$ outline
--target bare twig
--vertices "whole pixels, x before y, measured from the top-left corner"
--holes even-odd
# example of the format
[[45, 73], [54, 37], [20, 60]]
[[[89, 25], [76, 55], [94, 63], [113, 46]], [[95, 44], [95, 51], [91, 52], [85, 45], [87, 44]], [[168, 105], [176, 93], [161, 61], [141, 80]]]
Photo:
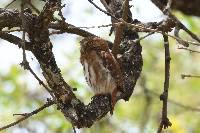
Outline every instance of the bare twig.
[[29, 64], [29, 63], [26, 58], [25, 45], [25, 27], [24, 12], [24, 6], [25, 2], [26, 1], [22, 0], [21, 7], [21, 11], [20, 15], [22, 19], [22, 28], [23, 32], [22, 37], [22, 42], [23, 56], [23, 60], [21, 64], [20, 64], [26, 71], [26, 69], [30, 71], [33, 75], [39, 82], [39, 84], [42, 84], [45, 89], [50, 93], [53, 98], [54, 96], [51, 92], [51, 91], [39, 78], [32, 69]]
[[82, 29], [78, 28], [75, 26], [71, 24], [69, 24], [65, 22], [65, 24], [56, 23], [56, 24], [51, 23], [49, 26], [49, 28], [55, 29], [55, 30], [59, 30], [58, 32], [60, 33], [58, 34], [65, 33], [69, 33], [78, 35], [84, 37], [95, 36], [97, 36], [89, 32]]
[[30, 113], [16, 113], [14, 114], [12, 115], [14, 116], [26, 116]]
[[[82, 27], [75, 27], [74, 25], [74, 29], [81, 29], [79, 30], [84, 29], [98, 28], [102, 28], [112, 26], [112, 24], [109, 24], [105, 25], [94, 26]], [[65, 31], [56, 30], [54, 32], [53, 30], [50, 34], [50, 35], [59, 34], [63, 34], [64, 32]], [[63, 25], [63, 26], [64, 27], [66, 24]]]
[[113, 24], [106, 24], [104, 25], [94, 26], [82, 27], [76, 27], [78, 28], [85, 29], [98, 28], [102, 28], [106, 27], [113, 26]]
[[22, 0], [21, 7], [21, 11], [20, 15], [22, 20], [22, 28], [23, 32], [22, 37], [22, 42], [23, 56], [23, 60], [21, 64], [19, 64], [23, 67], [24, 67], [25, 70], [29, 70], [34, 77], [38, 80], [39, 84], [43, 86], [49, 93], [53, 98], [55, 100], [56, 100], [55, 97], [50, 89], [44, 84], [42, 80], [40, 80], [40, 79], [35, 73], [30, 66], [28, 61], [27, 61], [25, 49], [25, 27], [24, 12], [24, 8], [25, 0]]
[[91, 0], [87, 0], [99, 10], [107, 15], [112, 17], [114, 19], [118, 21], [119, 21], [118, 18], [117, 18], [112, 14], [102, 9]]
[[4, 7], [7, 8], [11, 5], [11, 4], [15, 2], [17, 0], [14, 0], [12, 1], [8, 4]]
[[[170, 18], [171, 18], [176, 22], [177, 26], [178, 26], [190, 35], [192, 38], [200, 43], [200, 38], [192, 32], [184, 25], [177, 19], [177, 17], [172, 14], [169, 10], [165, 10], [165, 13], [163, 9], [164, 8], [160, 1], [158, 0], [151, 0], [154, 1], [157, 5], [156, 6], [166, 15]], [[167, 2], [172, 1], [170, 0]]]
[[162, 116], [161, 120], [160, 125], [157, 132], [160, 133], [161, 133], [163, 128], [165, 129], [172, 125], [168, 118], [167, 113], [167, 109], [168, 93], [169, 84], [170, 70], [170, 59], [171, 61], [170, 54], [169, 45], [168, 36], [164, 35], [163, 36], [164, 40], [165, 54], [165, 74], [164, 89], [163, 94], [161, 94], [160, 99], [161, 100], [163, 101]]
[[181, 39], [179, 35], [180, 27], [178, 26], [176, 26], [174, 30], [174, 36], [180, 39], [181, 40], [177, 40], [177, 42], [185, 47], [189, 47], [189, 43], [188, 43], [184, 41], [181, 41], [184, 39]]
[[34, 77], [38, 80], [39, 84], [43, 86], [50, 94], [53, 98], [54, 96], [52, 93], [52, 92], [48, 86], [44, 84], [44, 83], [35, 73], [30, 66], [29, 64], [27, 68], [29, 70]]
[[200, 75], [191, 75], [181, 74], [181, 78], [183, 79], [188, 78], [200, 78]]
[[180, 41], [191, 44], [198, 46], [200, 46], [200, 43], [197, 42], [187, 41], [177, 37], [166, 33], [163, 33], [163, 32], [156, 29], [147, 28], [141, 25], [133, 24], [126, 22], [125, 21], [121, 19], [120, 21], [122, 22], [131, 29], [135, 30], [133, 29], [137, 28], [143, 30], [145, 30], [145, 32], [154, 32], [166, 35], [178, 41]]
[[46, 108], [54, 104], [54, 102], [50, 100], [48, 102], [39, 108], [29, 113], [24, 113], [27, 115], [25, 115], [21, 118], [18, 120], [7, 125], [0, 128], [0, 131], [4, 130], [11, 127], [16, 125], [23, 121], [36, 114], [40, 112]]
[[24, 8], [25, 4], [24, 6], [25, 2], [26, 1], [22, 0], [21, 5], [21, 9], [20, 16], [22, 20], [22, 27], [21, 27], [23, 32], [22, 35], [22, 43], [23, 57], [23, 61], [22, 62], [24, 69], [26, 69], [26, 65], [28, 64], [26, 57], [25, 48], [25, 22], [24, 18], [25, 20], [24, 15]]
[[200, 53], [200, 51], [193, 50], [188, 48], [182, 47], [178, 47], [178, 49], [181, 49], [186, 50], [193, 53]]
[[191, 31], [177, 19], [176, 16], [174, 16], [170, 11], [170, 15], [173, 19], [174, 17], [174, 21], [175, 19], [179, 24], [181, 28], [182, 29], [189, 34], [192, 38], [200, 43], [200, 38]]
[[103, 5], [107, 11], [111, 13], [112, 15], [113, 13], [107, 2], [104, 0], [100, 0]]
[[135, 43], [137, 43], [142, 40], [151, 35], [155, 33], [155, 31], [154, 33], [153, 31], [149, 33], [144, 36], [140, 37], [139, 39], [135, 40]]

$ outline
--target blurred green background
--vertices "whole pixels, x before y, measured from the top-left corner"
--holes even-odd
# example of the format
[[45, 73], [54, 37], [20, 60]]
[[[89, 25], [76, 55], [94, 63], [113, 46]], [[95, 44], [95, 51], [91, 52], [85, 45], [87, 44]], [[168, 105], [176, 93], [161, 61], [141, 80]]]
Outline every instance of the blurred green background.
[[[156, 133], [159, 124], [161, 115], [162, 103], [159, 99], [159, 95], [162, 94], [164, 78], [164, 50], [162, 40], [162, 36], [158, 35], [154, 35], [142, 41], [144, 65], [141, 77], [138, 81], [133, 94], [128, 102], [120, 101], [117, 104], [113, 116], [108, 115], [104, 118], [94, 124], [91, 128], [77, 129], [77, 133]], [[200, 79], [196, 78], [191, 78], [181, 79], [181, 74], [200, 74], [200, 61], [199, 54], [178, 49], [178, 43], [174, 40], [170, 38], [171, 67], [169, 95], [168, 114], [169, 118], [173, 125], [165, 131], [168, 133], [200, 133], [200, 99]], [[15, 46], [4, 41], [0, 40], [0, 92], [0, 127], [17, 120], [18, 116], [14, 116], [11, 114], [30, 112], [44, 104], [47, 98], [50, 97], [43, 87], [39, 85], [37, 81], [29, 72], [22, 69], [19, 64], [22, 60], [22, 51]], [[76, 95], [86, 103], [88, 103], [93, 95], [86, 83], [84, 78], [82, 67], [79, 61], [79, 41], [81, 38], [75, 35], [64, 34], [62, 35], [53, 35], [50, 40], [53, 42], [56, 59], [59, 66], [65, 79], [72, 87], [77, 88]], [[72, 126], [57, 109], [55, 106], [51, 106], [38, 114], [24, 121], [18, 125], [3, 131], [3, 133], [69, 133], [73, 132]], [[67, 5], [63, 10], [66, 21], [77, 26], [86, 26], [108, 24], [110, 23], [110, 18], [97, 10], [85, 0], [78, 0], [76, 1], [62, 1]], [[142, 0], [137, 0], [132, 2], [134, 5], [133, 16], [143, 21], [158, 21], [165, 17], [148, 1]], [[199, 18], [184, 15], [179, 12], [173, 12], [188, 28], [198, 35], [200, 35], [200, 22]], [[113, 41], [113, 36], [109, 37], [109, 28], [96, 28], [92, 29], [87, 29], [91, 32], [109, 40]], [[34, 56], [27, 51], [28, 60], [31, 64], [31, 66], [41, 79], [45, 79], [41, 76], [41, 71]], [[44, 3], [38, 0], [32, 2], [40, 11]], [[8, 8], [18, 8], [21, 0], [18, 0]], [[10, 2], [7, 0], [3, 0], [0, 4], [1, 8]], [[142, 6], [147, 2], [153, 7], [148, 9]], [[190, 39], [184, 32], [180, 35], [186, 39]], [[189, 106], [195, 108], [199, 107], [198, 111], [181, 105]], [[198, 47], [190, 47], [191, 49], [200, 50]], [[16, 35], [20, 35], [20, 33], [12, 33]], [[54, 17], [58, 17], [56, 13]], [[155, 11], [157, 13], [151, 13]]]

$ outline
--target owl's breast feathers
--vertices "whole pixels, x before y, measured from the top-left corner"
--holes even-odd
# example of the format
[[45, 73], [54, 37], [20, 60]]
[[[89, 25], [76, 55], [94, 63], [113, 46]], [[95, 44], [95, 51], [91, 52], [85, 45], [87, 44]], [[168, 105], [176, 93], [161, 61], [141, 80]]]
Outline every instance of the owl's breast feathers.
[[122, 89], [123, 82], [123, 78], [119, 63], [117, 61], [109, 50], [107, 43], [105, 40], [95, 37], [93, 38], [87, 38], [82, 40], [81, 43], [81, 55], [80, 59], [84, 69], [84, 73], [88, 84], [93, 90], [96, 94], [101, 94], [108, 93], [112, 94], [115, 89], [115, 91], [117, 90], [118, 91]]

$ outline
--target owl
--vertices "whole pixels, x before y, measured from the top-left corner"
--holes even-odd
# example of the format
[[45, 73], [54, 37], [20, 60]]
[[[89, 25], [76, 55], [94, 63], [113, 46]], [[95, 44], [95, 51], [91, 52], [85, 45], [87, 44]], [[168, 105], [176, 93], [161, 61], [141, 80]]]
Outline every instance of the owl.
[[116, 102], [117, 92], [122, 90], [123, 82], [122, 74], [119, 63], [118, 62], [114, 57], [110, 50], [106, 41], [98, 37], [86, 37], [88, 38], [84, 38], [80, 43], [81, 44], [80, 53], [80, 61], [83, 67], [86, 80], [86, 81], [90, 88], [94, 91], [95, 95], [99, 95], [110, 94], [111, 98], [111, 107], [112, 105], [111, 111], [111, 115], [114, 108]]

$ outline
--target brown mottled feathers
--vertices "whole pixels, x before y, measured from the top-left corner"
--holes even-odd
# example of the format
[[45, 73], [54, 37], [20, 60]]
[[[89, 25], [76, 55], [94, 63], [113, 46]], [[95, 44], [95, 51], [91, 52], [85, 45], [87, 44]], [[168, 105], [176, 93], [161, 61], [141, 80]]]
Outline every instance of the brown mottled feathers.
[[121, 90], [122, 90], [123, 82], [123, 78], [119, 63], [117, 61], [113, 55], [110, 51], [108, 47], [108, 45], [106, 41], [100, 38], [96, 37], [88, 37], [90, 38], [86, 38], [81, 41], [81, 51], [80, 49], [81, 54], [80, 59], [81, 63], [83, 66], [84, 70], [84, 74], [87, 82], [91, 89], [94, 91], [95, 95], [104, 94], [110, 94], [111, 96], [111, 102], [112, 104], [111, 115], [114, 108], [117, 98], [117, 92]]
[[87, 51], [92, 51], [92, 50], [96, 51], [97, 55], [101, 58], [103, 62], [103, 66], [110, 71], [112, 77], [114, 78], [117, 85], [117, 89], [120, 90], [122, 87], [123, 82], [123, 78], [119, 63], [117, 61], [114, 57], [110, 51], [108, 47], [108, 45], [106, 41], [100, 38], [96, 37], [87, 37], [89, 38], [84, 38], [81, 42], [81, 62], [83, 65], [83, 59], [88, 58], [88, 60], [92, 60], [93, 57], [87, 57], [89, 52]]
[[102, 51], [101, 54], [101, 59], [102, 57], [104, 67], [108, 69], [111, 73], [111, 75], [115, 80], [117, 84], [118, 87], [121, 87], [117, 89], [121, 89], [122, 88], [123, 78], [122, 80], [122, 75], [119, 63], [117, 61], [112, 54], [113, 53]]

